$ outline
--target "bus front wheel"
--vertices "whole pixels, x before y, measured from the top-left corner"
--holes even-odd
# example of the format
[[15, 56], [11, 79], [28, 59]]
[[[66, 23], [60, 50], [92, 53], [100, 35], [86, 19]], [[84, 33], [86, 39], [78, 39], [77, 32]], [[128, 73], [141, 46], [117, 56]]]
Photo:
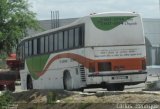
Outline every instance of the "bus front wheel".
[[72, 80], [71, 75], [69, 71], [65, 71], [63, 75], [63, 79], [64, 89], [67, 90], [72, 90], [73, 89], [72, 86]]

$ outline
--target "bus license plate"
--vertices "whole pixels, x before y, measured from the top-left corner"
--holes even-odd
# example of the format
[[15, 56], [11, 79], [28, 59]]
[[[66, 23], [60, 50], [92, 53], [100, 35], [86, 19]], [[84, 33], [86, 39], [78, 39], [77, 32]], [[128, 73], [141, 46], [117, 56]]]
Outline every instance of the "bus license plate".
[[115, 76], [111, 78], [113, 79], [111, 80], [120, 79], [128, 79], [128, 76]]

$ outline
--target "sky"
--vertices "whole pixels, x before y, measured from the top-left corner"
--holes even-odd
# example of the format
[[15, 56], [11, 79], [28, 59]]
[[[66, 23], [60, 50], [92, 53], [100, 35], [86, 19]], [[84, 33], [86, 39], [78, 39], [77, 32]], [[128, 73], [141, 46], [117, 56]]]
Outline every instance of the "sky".
[[38, 20], [44, 20], [51, 19], [51, 11], [55, 11], [58, 10], [61, 19], [66, 18], [74, 18], [86, 16], [92, 13], [110, 12], [113, 11], [128, 11], [140, 13], [143, 18], [160, 18], [160, 11], [159, 4], [159, 0], [28, 0], [29, 4], [31, 5], [30, 10], [31, 10], [36, 13], [37, 13], [37, 16], [36, 16]]

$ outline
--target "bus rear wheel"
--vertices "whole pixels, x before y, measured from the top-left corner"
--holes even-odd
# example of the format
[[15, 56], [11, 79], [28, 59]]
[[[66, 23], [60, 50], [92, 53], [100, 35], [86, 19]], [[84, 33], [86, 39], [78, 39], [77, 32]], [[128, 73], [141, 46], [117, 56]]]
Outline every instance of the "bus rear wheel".
[[27, 89], [29, 89], [29, 90], [33, 89], [33, 85], [31, 76], [29, 74], [27, 77]]
[[124, 89], [124, 85], [122, 84], [111, 84], [107, 85], [107, 90], [110, 91], [123, 91]]
[[71, 75], [69, 71], [65, 71], [63, 75], [63, 79], [64, 89], [67, 90], [73, 90], [72, 85], [72, 80]]
[[123, 91], [124, 89], [124, 85], [122, 84], [118, 84], [117, 87], [117, 91]]

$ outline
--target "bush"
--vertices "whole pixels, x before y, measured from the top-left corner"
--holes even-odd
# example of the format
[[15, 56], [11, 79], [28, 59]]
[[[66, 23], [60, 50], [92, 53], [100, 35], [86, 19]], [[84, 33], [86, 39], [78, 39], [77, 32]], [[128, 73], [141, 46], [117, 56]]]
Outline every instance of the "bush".
[[55, 103], [55, 102], [57, 99], [56, 93], [52, 92], [49, 92], [47, 96], [47, 103], [51, 104], [49, 103]]
[[5, 107], [9, 107], [13, 102], [13, 97], [11, 96], [11, 92], [7, 91], [5, 91], [5, 93], [4, 91], [0, 97], [0, 109], [3, 109]]

